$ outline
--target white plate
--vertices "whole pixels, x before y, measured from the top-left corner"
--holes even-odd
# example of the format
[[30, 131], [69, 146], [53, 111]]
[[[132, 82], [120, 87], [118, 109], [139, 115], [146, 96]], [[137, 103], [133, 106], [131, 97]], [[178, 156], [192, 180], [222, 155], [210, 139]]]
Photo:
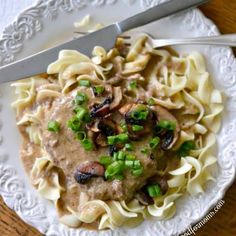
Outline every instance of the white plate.
[[[175, 48], [183, 52], [198, 50], [204, 54], [207, 60], [208, 69], [214, 79], [215, 86], [223, 91], [227, 98], [223, 127], [218, 135], [218, 160], [219, 168], [215, 170], [216, 182], [208, 184], [205, 194], [195, 197], [185, 196], [177, 202], [177, 213], [174, 218], [167, 221], [146, 221], [136, 229], [129, 230], [125, 229], [101, 232], [101, 235], [146, 235], [176, 235], [182, 232], [192, 223], [202, 218], [207, 212], [212, 207], [221, 199], [234, 178], [236, 166], [236, 61], [230, 49], [228, 48], [201, 46], [187, 46]], [[89, 12], [96, 22], [110, 23], [122, 19], [160, 2], [160, 0], [84, 0], [52, 1], [41, 0], [36, 5], [20, 14], [14, 23], [6, 27], [0, 43], [0, 65], [33, 53], [52, 45], [73, 37], [73, 22], [80, 19]], [[26, 222], [35, 227], [41, 232], [47, 235], [73, 236], [82, 235], [97, 235], [96, 231], [77, 230], [69, 229], [58, 222], [55, 210], [51, 203], [42, 199], [30, 185], [18, 156], [20, 139], [15, 124], [15, 116], [9, 104], [14, 100], [13, 90], [9, 88], [9, 84], [0, 85], [0, 193], [7, 205], [11, 208]], [[145, 27], [145, 31], [150, 31], [160, 37], [176, 37], [210, 35], [218, 34], [218, 30], [214, 24], [203, 16], [199, 10], [193, 10], [183, 14], [165, 19]]]

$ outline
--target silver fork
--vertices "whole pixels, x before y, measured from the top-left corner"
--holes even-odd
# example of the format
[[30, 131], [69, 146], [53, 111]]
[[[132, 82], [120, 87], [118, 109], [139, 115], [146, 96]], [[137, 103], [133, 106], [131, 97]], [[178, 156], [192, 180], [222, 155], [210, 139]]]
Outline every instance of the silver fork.
[[125, 34], [127, 35], [119, 36], [124, 39], [124, 44], [129, 47], [134, 40], [141, 36], [146, 36], [147, 38], [147, 43], [149, 43], [151, 47], [155, 48], [167, 46], [178, 45], [189, 45], [193, 44], [198, 45], [216, 45], [227, 46], [236, 47], [236, 34], [228, 34], [216, 36], [197, 37], [191, 38], [177, 38], [161, 39], [157, 39], [150, 35], [150, 34], [146, 33], [130, 32], [130, 35]]

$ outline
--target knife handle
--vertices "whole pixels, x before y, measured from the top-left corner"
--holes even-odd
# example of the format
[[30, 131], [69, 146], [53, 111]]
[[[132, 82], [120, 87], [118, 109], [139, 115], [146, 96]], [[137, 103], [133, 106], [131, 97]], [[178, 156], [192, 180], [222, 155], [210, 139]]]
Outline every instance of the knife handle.
[[187, 9], [198, 6], [208, 1], [209, 0], [173, 0], [166, 2], [151, 8], [141, 13], [135, 15], [120, 22], [115, 24], [119, 27], [119, 29], [122, 33], [131, 29], [139, 27], [147, 24], [162, 18]]

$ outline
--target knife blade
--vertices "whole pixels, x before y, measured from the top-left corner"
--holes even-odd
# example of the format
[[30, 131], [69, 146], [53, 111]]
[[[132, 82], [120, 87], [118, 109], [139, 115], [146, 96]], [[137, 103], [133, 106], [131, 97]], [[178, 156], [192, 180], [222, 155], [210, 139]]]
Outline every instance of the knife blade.
[[49, 49], [45, 50], [33, 55], [4, 66], [0, 68], [0, 83], [13, 81], [24, 78], [41, 73], [46, 72], [48, 65], [57, 59], [59, 51], [64, 49], [71, 50], [77, 50], [84, 54], [89, 56], [91, 53], [93, 48], [97, 45], [104, 47], [107, 50], [113, 47], [116, 39], [120, 34], [128, 30], [150, 23], [154, 21], [168, 16], [173, 14], [190, 8], [195, 7], [208, 1], [209, 0], [172, 0], [167, 2], [151, 8], [145, 11], [135, 15], [122, 21], [118, 23], [115, 23], [104, 28], [79, 38], [70, 41]]

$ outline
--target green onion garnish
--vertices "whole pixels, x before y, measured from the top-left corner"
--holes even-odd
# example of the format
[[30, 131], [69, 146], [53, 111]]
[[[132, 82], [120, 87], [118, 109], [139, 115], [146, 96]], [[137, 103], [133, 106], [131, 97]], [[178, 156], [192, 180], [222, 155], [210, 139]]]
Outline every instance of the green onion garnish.
[[83, 139], [85, 140], [81, 140], [81, 143], [85, 150], [87, 151], [91, 151], [92, 150], [94, 146], [92, 141], [88, 139]]
[[117, 159], [120, 160], [125, 160], [125, 156], [126, 156], [124, 152], [123, 151], [119, 151], [118, 154]]
[[109, 145], [113, 145], [119, 143], [126, 143], [128, 140], [128, 135], [126, 134], [117, 134], [119, 135], [109, 136], [107, 137], [108, 141], [108, 143]]
[[82, 141], [83, 140], [87, 139], [86, 138], [86, 133], [83, 131], [78, 131], [76, 134], [77, 139]]
[[129, 169], [133, 169], [134, 163], [134, 161], [132, 160], [127, 160], [124, 162], [126, 167]]
[[126, 160], [132, 160], [132, 161], [136, 159], [136, 156], [131, 154], [127, 154], [126, 156]]
[[160, 120], [157, 125], [158, 128], [163, 128], [169, 130], [175, 130], [176, 126], [176, 122], [175, 121], [161, 120]]
[[136, 120], [146, 120], [149, 113], [149, 111], [145, 105], [139, 105], [136, 109], [136, 110], [131, 113], [131, 117]]
[[129, 151], [133, 151], [133, 145], [130, 143], [126, 143], [125, 146], [125, 150]]
[[69, 120], [67, 121], [67, 125], [72, 131], [76, 132], [80, 130], [81, 125], [81, 121], [75, 116], [74, 116]]
[[82, 121], [84, 117], [87, 112], [85, 108], [81, 107], [77, 107], [79, 108], [76, 108], [76, 116], [78, 119], [78, 120]]
[[147, 190], [150, 197], [156, 197], [161, 195], [161, 190], [159, 185], [157, 184], [153, 185], [151, 185], [147, 186]]
[[75, 104], [77, 105], [81, 105], [85, 103], [85, 101], [86, 103], [88, 99], [85, 93], [78, 92], [75, 98]]
[[137, 82], [135, 81], [131, 81], [129, 85], [129, 88], [132, 89], [136, 89], [137, 87]]
[[136, 131], [140, 131], [144, 129], [144, 127], [140, 125], [132, 125], [132, 130], [136, 132]]
[[141, 151], [141, 153], [145, 154], [149, 154], [149, 150], [150, 152], [149, 148], [145, 147], [147, 148], [142, 148]]
[[79, 80], [79, 86], [90, 87], [90, 81], [88, 80], [83, 79]]
[[48, 130], [49, 131], [58, 133], [60, 130], [60, 123], [56, 121], [49, 121], [48, 124], [47, 128]]
[[132, 175], [136, 176], [140, 176], [143, 172], [143, 168], [141, 166], [140, 168], [132, 170]]
[[103, 93], [105, 89], [104, 86], [96, 86], [92, 89], [94, 89], [95, 93], [100, 95], [101, 94]]
[[105, 177], [106, 179], [110, 179], [114, 176], [118, 174], [121, 174], [125, 166], [124, 167], [124, 162], [122, 161], [116, 161], [114, 162], [108, 166], [105, 172]]
[[99, 162], [103, 165], [107, 166], [111, 164], [112, 162], [112, 158], [109, 156], [104, 156], [100, 157], [100, 158]]
[[91, 119], [90, 115], [87, 109], [83, 107], [79, 106], [80, 107], [76, 107], [74, 110], [75, 114], [76, 112], [76, 118], [77, 116], [78, 120], [85, 122], [83, 123], [88, 123], [92, 120]]
[[194, 141], [188, 140], [190, 141], [185, 141], [180, 147], [177, 152], [179, 156], [184, 157], [189, 155], [190, 150], [195, 149], [195, 145]]
[[160, 141], [160, 138], [158, 137], [153, 138], [150, 142], [149, 145], [151, 149], [155, 149], [158, 145]]
[[155, 105], [155, 100], [153, 98], [149, 98], [147, 102], [149, 106], [151, 106]]

